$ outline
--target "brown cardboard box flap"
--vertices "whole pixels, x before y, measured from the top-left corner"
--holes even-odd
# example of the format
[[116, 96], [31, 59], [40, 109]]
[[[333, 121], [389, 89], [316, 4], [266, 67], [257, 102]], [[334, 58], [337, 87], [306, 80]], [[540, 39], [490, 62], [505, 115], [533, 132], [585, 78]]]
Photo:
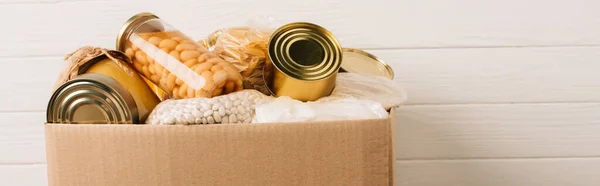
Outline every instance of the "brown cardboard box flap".
[[384, 119], [297, 123], [204, 125], [183, 126], [147, 125], [87, 125], [45, 124], [49, 182], [52, 186], [82, 185], [87, 186], [132, 186], [136, 185], [145, 186], [232, 185], [371, 185], [392, 185], [394, 174], [393, 129], [393, 118]]

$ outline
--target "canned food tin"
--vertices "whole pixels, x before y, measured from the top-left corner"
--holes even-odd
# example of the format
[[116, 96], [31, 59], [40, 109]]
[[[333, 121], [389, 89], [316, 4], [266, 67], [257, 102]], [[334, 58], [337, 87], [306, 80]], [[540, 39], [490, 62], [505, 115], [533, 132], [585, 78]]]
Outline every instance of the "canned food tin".
[[342, 59], [342, 47], [332, 33], [320, 26], [311, 23], [301, 22], [297, 22], [284, 25], [276, 30], [270, 38], [268, 47], [269, 59], [276, 68], [273, 73], [273, 79], [269, 87], [275, 96], [287, 96], [302, 101], [313, 101], [326, 96], [330, 95], [334, 88], [337, 74], [339, 70]]
[[100, 74], [84, 74], [76, 77], [60, 86], [53, 94], [49, 102], [47, 109], [47, 123], [76, 124], [132, 124], [139, 123], [139, 115], [136, 103], [134, 99], [128, 91], [118, 82], [108, 76]]
[[[100, 74], [108, 77], [110, 80], [106, 78], [96, 78], [89, 84], [95, 82], [106, 83], [102, 86], [113, 87], [123, 87], [128, 96], [122, 95], [122, 97], [132, 97], [135, 108], [135, 118], [129, 121], [117, 120], [106, 118], [108, 114], [96, 112], [90, 112], [86, 114], [77, 114], [73, 115], [79, 123], [84, 123], [86, 118], [90, 118], [89, 122], [112, 122], [139, 123], [143, 123], [145, 119], [160, 101], [156, 94], [148, 85], [141, 76], [137, 74], [129, 64], [122, 60], [129, 60], [121, 52], [115, 51], [108, 51], [105, 53], [97, 56], [83, 63], [78, 72], [79, 76], [87, 74]], [[84, 90], [72, 92], [69, 89], [62, 93], [58, 90], [55, 91], [57, 98], [54, 97], [50, 101], [57, 102], [53, 99], [60, 99], [61, 96], [71, 96], [66, 94], [78, 94]], [[90, 91], [100, 95], [107, 94], [111, 96], [119, 96], [117, 95], [111, 95], [114, 93], [92, 89], [84, 91], [90, 92]], [[68, 110], [48, 110], [48, 115], [59, 115]], [[129, 111], [115, 109], [124, 107], [123, 105], [117, 106], [112, 113], [124, 113]], [[63, 120], [64, 118], [54, 121], [48, 121], [53, 123], [70, 122], [70, 120]], [[61, 109], [58, 107], [54, 106], [47, 109]], [[77, 95], [80, 96], [95, 96], [89, 94]], [[79, 86], [69, 87], [62, 88], [77, 88]], [[94, 116], [91, 113], [99, 114], [100, 115]], [[89, 88], [89, 86], [84, 86], [84, 88]], [[68, 105], [69, 103], [59, 103]], [[100, 118], [105, 118], [102, 120], [97, 120]], [[116, 90], [119, 88], [113, 88]], [[123, 93], [115, 92], [121, 94]]]
[[110, 54], [118, 58], [110, 58], [106, 55], [101, 55], [92, 59], [80, 68], [80, 74], [94, 73], [106, 75], [114, 79], [121, 85], [125, 87], [135, 100], [140, 117], [138, 122], [144, 122], [147, 116], [160, 101], [155, 93], [138, 73], [137, 74], [130, 65], [121, 59], [126, 59], [123, 53], [118, 52], [114, 52]]
[[347, 72], [367, 74], [386, 77], [390, 79], [394, 79], [394, 73], [391, 67], [383, 61], [378, 58], [374, 55], [369, 53], [362, 50], [350, 48], [343, 48], [343, 60], [340, 68], [340, 72]]

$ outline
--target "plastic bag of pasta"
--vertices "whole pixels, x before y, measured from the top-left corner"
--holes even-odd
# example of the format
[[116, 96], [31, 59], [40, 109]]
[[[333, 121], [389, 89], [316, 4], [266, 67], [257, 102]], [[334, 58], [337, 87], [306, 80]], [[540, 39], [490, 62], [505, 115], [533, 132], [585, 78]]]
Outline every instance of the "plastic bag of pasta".
[[210, 49], [215, 54], [234, 65], [240, 72], [243, 78], [243, 85], [244, 89], [255, 89], [267, 95], [272, 95], [267, 87], [268, 82], [272, 78], [268, 75], [272, 72], [272, 65], [266, 65], [268, 52], [267, 47], [270, 36], [274, 29], [269, 25], [274, 22], [267, 17], [252, 19], [246, 26], [240, 27], [235, 27], [218, 30], [205, 39], [197, 42]]

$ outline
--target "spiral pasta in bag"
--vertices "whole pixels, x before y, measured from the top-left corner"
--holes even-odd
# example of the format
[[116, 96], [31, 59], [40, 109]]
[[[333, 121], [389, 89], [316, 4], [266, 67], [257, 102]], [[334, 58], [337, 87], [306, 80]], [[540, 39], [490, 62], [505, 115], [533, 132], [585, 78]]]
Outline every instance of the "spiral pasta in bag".
[[198, 41], [199, 44], [211, 49], [213, 53], [214, 53], [237, 68], [243, 77], [243, 85], [244, 89], [255, 89], [267, 95], [271, 94], [267, 88], [267, 84], [271, 77], [265, 76], [272, 72], [272, 66], [267, 64], [267, 57], [268, 53], [267, 46], [272, 29], [266, 26], [257, 26], [257, 24], [250, 24], [250, 26], [244, 27], [237, 27], [222, 29], [215, 32], [206, 39]]

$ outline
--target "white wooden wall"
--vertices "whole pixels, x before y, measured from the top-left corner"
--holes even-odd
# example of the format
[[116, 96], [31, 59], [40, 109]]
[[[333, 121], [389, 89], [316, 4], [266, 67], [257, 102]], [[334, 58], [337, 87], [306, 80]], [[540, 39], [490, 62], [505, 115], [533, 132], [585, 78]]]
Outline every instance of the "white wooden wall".
[[179, 0], [173, 2], [154, 0], [0, 0], [0, 63], [2, 86], [0, 95], [0, 185], [46, 185], [45, 155], [43, 129], [45, 109], [53, 82], [63, 65], [62, 57], [81, 46], [90, 45], [113, 48], [116, 35], [122, 23], [131, 16], [141, 11], [153, 12], [192, 37], [199, 39], [218, 28], [243, 24], [251, 17], [262, 15], [272, 16], [282, 23], [293, 21], [310, 21], [326, 27], [338, 37], [343, 46], [367, 49], [392, 65], [396, 73], [396, 81], [409, 91], [409, 104], [398, 111], [397, 181], [399, 186], [568, 186], [600, 186], [600, 1], [596, 0], [304, 0], [227, 0], [209, 1]]

